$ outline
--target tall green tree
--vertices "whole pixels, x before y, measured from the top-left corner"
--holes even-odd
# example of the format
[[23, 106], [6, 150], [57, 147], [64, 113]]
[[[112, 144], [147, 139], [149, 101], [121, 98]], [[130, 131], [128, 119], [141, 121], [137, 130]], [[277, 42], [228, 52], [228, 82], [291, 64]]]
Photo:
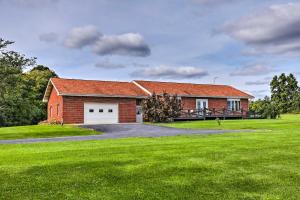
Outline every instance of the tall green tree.
[[278, 108], [281, 113], [285, 113], [289, 112], [292, 107], [293, 103], [294, 105], [295, 96], [298, 95], [299, 91], [298, 83], [294, 75], [292, 74], [287, 75], [283, 73], [278, 77], [279, 76], [274, 76], [270, 84], [271, 92], [271, 99], [275, 104]]
[[[47, 67], [41, 65], [35, 66], [36, 62], [36, 58], [28, 58], [24, 55], [14, 51], [7, 51], [7, 46], [14, 43], [10, 41], [4, 40], [0, 38], [0, 126], [7, 126], [18, 125], [33, 124], [45, 119], [46, 117], [46, 105], [41, 101], [48, 82], [51, 77], [58, 76]], [[26, 68], [27, 72], [24, 72]], [[31, 70], [27, 70], [31, 68]]]
[[47, 104], [43, 102], [42, 101], [49, 79], [53, 77], [57, 77], [57, 74], [53, 71], [48, 68], [48, 67], [41, 65], [37, 65], [36, 67], [32, 68], [29, 72], [25, 73], [24, 72], [23, 78], [27, 85], [30, 85], [30, 102], [34, 105], [35, 105], [36, 110], [34, 110], [31, 122], [34, 123], [34, 124], [46, 119], [47, 115]]
[[27, 58], [23, 55], [17, 52], [13, 51], [6, 51], [7, 46], [13, 43], [13, 42], [0, 39], [0, 103], [0, 126], [15, 125], [27, 124], [30, 123], [31, 111], [34, 107], [30, 102], [29, 98], [30, 94], [30, 89], [28, 85], [26, 85], [23, 79], [23, 70], [27, 67], [33, 66], [35, 63], [35, 58]]
[[293, 102], [291, 108], [290, 107], [289, 112], [296, 113], [300, 113], [300, 90], [295, 96], [294, 94]]

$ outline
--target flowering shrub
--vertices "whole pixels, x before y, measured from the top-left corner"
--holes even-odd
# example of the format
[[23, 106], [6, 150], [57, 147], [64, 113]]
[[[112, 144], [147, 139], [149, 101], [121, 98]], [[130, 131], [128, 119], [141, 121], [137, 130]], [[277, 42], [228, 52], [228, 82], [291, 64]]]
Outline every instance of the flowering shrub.
[[142, 102], [142, 106], [144, 114], [144, 119], [145, 121], [156, 122], [164, 122], [173, 121], [174, 118], [179, 117], [182, 110], [182, 104], [181, 99], [179, 99], [177, 95], [171, 95], [165, 92], [161, 95], [157, 95], [154, 93], [150, 96], [144, 100]]

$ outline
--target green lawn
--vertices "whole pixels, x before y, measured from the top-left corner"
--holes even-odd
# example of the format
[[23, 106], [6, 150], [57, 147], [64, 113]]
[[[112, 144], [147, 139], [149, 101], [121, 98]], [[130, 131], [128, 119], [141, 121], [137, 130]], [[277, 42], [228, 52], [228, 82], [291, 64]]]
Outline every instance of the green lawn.
[[297, 114], [288, 114], [286, 115], [282, 115], [280, 119], [262, 119], [240, 120], [219, 120], [221, 121], [221, 125], [218, 124], [216, 120], [194, 121], [185, 121], [169, 123], [160, 123], [156, 125], [159, 125], [178, 128], [195, 129], [233, 129], [231, 130], [238, 129], [273, 129], [271, 130], [280, 129], [290, 129], [299, 128], [300, 126], [300, 114], [296, 115]]
[[[253, 127], [271, 129], [267, 131], [258, 130], [257, 132], [216, 135], [199, 135], [153, 138], [136, 138], [112, 140], [54, 143], [43, 143], [12, 145], [0, 145], [0, 199], [131, 199], [203, 199], [207, 200], [226, 199], [254, 199], [275, 200], [300, 199], [300, 117], [289, 115], [277, 121], [264, 120], [260, 121], [235, 121], [239, 128], [245, 127], [239, 124], [247, 123], [247, 127], [254, 123]], [[271, 123], [278, 124], [272, 127]]]
[[14, 139], [33, 138], [45, 138], [54, 137], [69, 136], [88, 135], [92, 135], [99, 134], [99, 132], [97, 132], [90, 130], [81, 128], [74, 126], [66, 125], [62, 126], [58, 125], [34, 125], [32, 126], [22, 126], [10, 127], [0, 128], [0, 140]]

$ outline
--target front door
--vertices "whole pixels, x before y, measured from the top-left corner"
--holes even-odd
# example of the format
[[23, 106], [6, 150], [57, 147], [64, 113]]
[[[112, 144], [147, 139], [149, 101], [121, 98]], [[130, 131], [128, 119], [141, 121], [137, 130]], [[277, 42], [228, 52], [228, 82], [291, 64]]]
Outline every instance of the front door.
[[136, 122], [139, 123], [143, 123], [143, 119], [142, 106], [136, 106]]
[[199, 115], [203, 115], [203, 111], [208, 108], [208, 99], [196, 99], [196, 108], [199, 114]]

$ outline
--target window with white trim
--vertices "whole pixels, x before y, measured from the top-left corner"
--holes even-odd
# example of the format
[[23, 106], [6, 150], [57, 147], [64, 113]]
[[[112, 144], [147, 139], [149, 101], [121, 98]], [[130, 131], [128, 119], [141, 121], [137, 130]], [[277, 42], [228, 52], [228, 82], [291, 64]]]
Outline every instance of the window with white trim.
[[227, 109], [231, 111], [240, 111], [241, 109], [241, 104], [240, 99], [228, 99], [227, 102]]

